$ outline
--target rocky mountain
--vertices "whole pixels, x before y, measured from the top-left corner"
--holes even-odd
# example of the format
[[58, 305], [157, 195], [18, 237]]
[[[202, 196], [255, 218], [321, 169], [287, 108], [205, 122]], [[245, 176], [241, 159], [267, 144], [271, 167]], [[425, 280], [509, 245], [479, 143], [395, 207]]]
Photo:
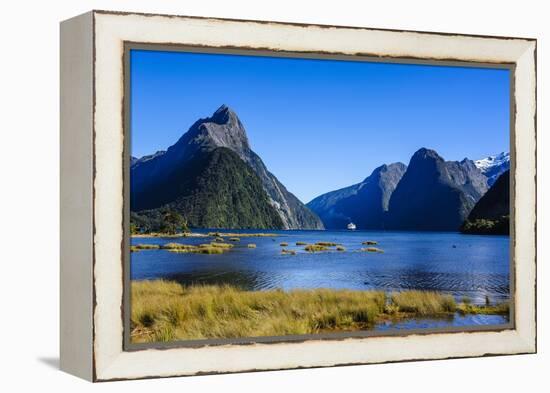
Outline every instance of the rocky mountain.
[[307, 204], [310, 209], [317, 213], [327, 228], [334, 229], [345, 229], [348, 223], [353, 222], [360, 229], [379, 229], [384, 228], [390, 197], [406, 170], [406, 165], [401, 163], [394, 163], [387, 165], [383, 165], [375, 169], [370, 176], [357, 184], [321, 195]]
[[130, 166], [131, 168], [135, 166], [136, 165], [141, 164], [164, 154], [167, 151], [162, 150], [161, 151], [157, 151], [156, 153], [149, 155], [143, 156], [139, 158], [132, 156], [130, 158]]
[[226, 147], [219, 147], [212, 150], [198, 152], [193, 159], [178, 167], [162, 182], [157, 183], [155, 188], [141, 194], [141, 198], [146, 198], [153, 206], [160, 206], [156, 209], [140, 211], [139, 216], [154, 217], [157, 210], [167, 209], [178, 212], [184, 216], [189, 227], [216, 228], [232, 228], [236, 229], [249, 228], [278, 229], [284, 225], [277, 211], [269, 202], [269, 197], [263, 187], [259, 177], [236, 153]]
[[487, 190], [487, 179], [471, 160], [465, 159], [461, 161], [446, 161], [433, 150], [422, 148], [413, 155], [405, 173], [392, 194], [389, 203], [386, 229], [407, 230], [458, 230], [476, 203]]
[[510, 169], [510, 153], [503, 152], [499, 154], [494, 156], [490, 156], [479, 160], [474, 161], [476, 166], [488, 179], [488, 185], [491, 186], [494, 184], [501, 174]]
[[[174, 203], [182, 208], [188, 205], [176, 203], [181, 197], [187, 195], [181, 188], [180, 184], [191, 167], [201, 166], [194, 161], [204, 162], [206, 154], [221, 148], [231, 151], [247, 166], [259, 181], [267, 197], [267, 203], [277, 214], [280, 220], [279, 228], [288, 229], [323, 229], [323, 225], [319, 217], [304, 205], [278, 181], [274, 175], [270, 173], [261, 159], [251, 148], [244, 127], [234, 111], [223, 105], [210, 117], [196, 121], [178, 141], [164, 152], [156, 154], [152, 157], [134, 164], [131, 169], [131, 211], [138, 211], [158, 208], [164, 205]], [[225, 164], [230, 160], [226, 151], [217, 155], [223, 155]], [[225, 207], [229, 209], [228, 199], [222, 199], [217, 202], [226, 203]], [[249, 192], [253, 185], [245, 182]], [[231, 166], [241, 171], [233, 161]], [[196, 184], [191, 180], [186, 180], [186, 184]], [[213, 190], [209, 185], [206, 189]]]
[[487, 192], [476, 204], [468, 216], [461, 229], [464, 233], [491, 234], [509, 234], [510, 196], [510, 171], [508, 170], [499, 176], [497, 180]]

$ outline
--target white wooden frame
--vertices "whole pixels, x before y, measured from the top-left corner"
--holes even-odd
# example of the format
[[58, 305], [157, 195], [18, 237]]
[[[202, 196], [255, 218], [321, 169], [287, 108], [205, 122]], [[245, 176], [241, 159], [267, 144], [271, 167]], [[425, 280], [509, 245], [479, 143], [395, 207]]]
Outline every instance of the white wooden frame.
[[[536, 349], [536, 40], [310, 25], [93, 11], [61, 23], [61, 369], [92, 381], [310, 367], [507, 354], [534, 353]], [[422, 61], [460, 61], [514, 65], [515, 132], [512, 143], [513, 202], [514, 268], [514, 328], [500, 331], [437, 333], [387, 337], [350, 338], [335, 340], [308, 340], [304, 342], [258, 343], [250, 345], [228, 345], [162, 349], [123, 350], [123, 237], [124, 155], [123, 58], [125, 42], [151, 43], [219, 48], [234, 48], [309, 53], [415, 59]]]

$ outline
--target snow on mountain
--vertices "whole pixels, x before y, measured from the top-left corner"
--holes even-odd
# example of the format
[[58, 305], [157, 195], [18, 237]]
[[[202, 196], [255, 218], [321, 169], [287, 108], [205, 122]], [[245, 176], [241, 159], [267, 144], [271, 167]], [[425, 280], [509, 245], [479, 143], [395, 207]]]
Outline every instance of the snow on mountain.
[[499, 154], [474, 161], [474, 163], [480, 170], [488, 179], [488, 185], [492, 186], [501, 174], [510, 168], [510, 152], [503, 152]]

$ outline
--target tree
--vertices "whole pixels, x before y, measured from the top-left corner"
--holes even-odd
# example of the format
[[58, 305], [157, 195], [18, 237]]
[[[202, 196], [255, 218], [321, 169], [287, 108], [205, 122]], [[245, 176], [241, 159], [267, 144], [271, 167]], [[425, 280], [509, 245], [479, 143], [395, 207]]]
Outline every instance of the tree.
[[162, 221], [160, 231], [164, 233], [173, 234], [180, 232], [187, 232], [188, 230], [187, 222], [183, 216], [176, 211], [169, 209], [162, 212]]

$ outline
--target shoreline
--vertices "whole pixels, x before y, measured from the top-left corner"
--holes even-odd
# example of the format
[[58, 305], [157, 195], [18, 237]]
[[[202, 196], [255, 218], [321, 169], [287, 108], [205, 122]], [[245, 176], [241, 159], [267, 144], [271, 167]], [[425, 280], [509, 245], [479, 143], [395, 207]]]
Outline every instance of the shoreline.
[[411, 290], [391, 293], [373, 290], [301, 289], [290, 290], [247, 291], [230, 285], [207, 285], [185, 286], [173, 281], [157, 280], [131, 281], [132, 302], [131, 309], [131, 340], [135, 343], [146, 342], [150, 343], [181, 340], [317, 334], [326, 332], [372, 330], [381, 322], [401, 322], [421, 318], [453, 318], [456, 313], [463, 315], [494, 315], [509, 316], [509, 302], [487, 305], [476, 305], [465, 299], [458, 303], [453, 296], [435, 292]]

